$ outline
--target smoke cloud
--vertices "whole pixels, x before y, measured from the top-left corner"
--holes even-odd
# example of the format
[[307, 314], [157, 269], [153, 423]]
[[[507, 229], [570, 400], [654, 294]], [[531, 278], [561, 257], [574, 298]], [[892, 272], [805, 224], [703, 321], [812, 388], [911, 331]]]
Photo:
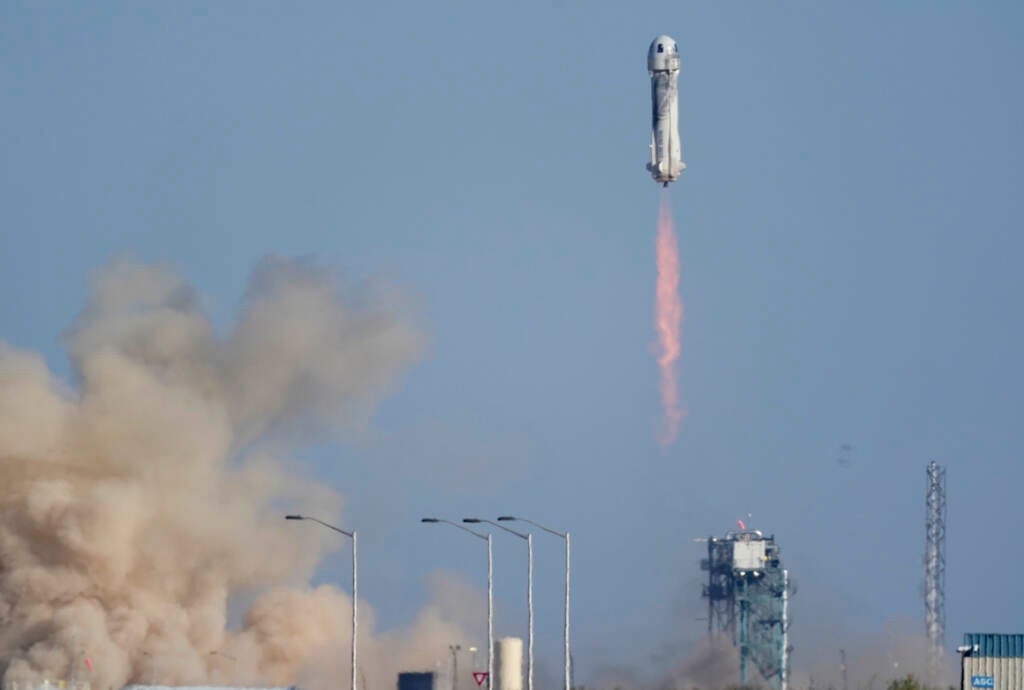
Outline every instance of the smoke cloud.
[[[740, 659], [738, 650], [724, 634], [703, 639], [691, 655], [670, 672], [659, 685], [660, 690], [688, 690], [692, 688], [707, 690], [740, 686]], [[767, 687], [763, 679], [752, 667], [749, 671], [751, 678], [747, 680], [749, 685]]]
[[[880, 629], [855, 635], [845, 630], [824, 641], [802, 636], [796, 641], [798, 658], [792, 661], [789, 687], [794, 690], [843, 690], [844, 683], [840, 649], [845, 649], [847, 661], [845, 687], [849, 690], [884, 690], [893, 681], [911, 675], [930, 689], [952, 687], [956, 682], [955, 659], [943, 655], [936, 666], [930, 666], [927, 641], [924, 636], [910, 632], [905, 621], [891, 621]], [[727, 690], [739, 688], [767, 688], [771, 687], [752, 664], [748, 668], [749, 677], [746, 685], [742, 684], [739, 671], [740, 657], [728, 634], [701, 638], [696, 644], [672, 650], [673, 660], [652, 660], [653, 665], [666, 664], [667, 670], [652, 672], [634, 668], [607, 666], [598, 670], [593, 686], [600, 690]]]
[[[423, 337], [398, 294], [375, 285], [345, 286], [328, 270], [300, 261], [272, 257], [255, 269], [240, 313], [221, 336], [204, 313], [194, 290], [170, 270], [121, 259], [95, 276], [86, 307], [67, 338], [75, 378], [70, 386], [51, 373], [41, 356], [0, 344], [0, 672], [6, 685], [61, 679], [88, 680], [94, 688], [117, 688], [129, 682], [168, 683], [298, 684], [317, 690], [348, 676], [346, 620], [352, 610], [350, 596], [333, 588], [303, 586], [336, 536], [282, 521], [286, 506], [339, 522], [343, 503], [338, 493], [299, 477], [290, 455], [304, 443], [363, 428], [379, 399], [421, 352]], [[432, 667], [450, 640], [462, 638], [461, 622], [446, 604], [431, 604], [404, 630], [375, 635], [372, 609], [362, 604], [360, 673], [367, 687], [391, 686], [398, 668]], [[228, 605], [239, 598], [253, 601], [239, 630], [228, 627]], [[441, 578], [434, 589], [442, 602], [451, 583]]]
[[[693, 645], [679, 646], [672, 644], [651, 660], [652, 669], [606, 666], [598, 671], [595, 686], [603, 690], [720, 690], [740, 687], [740, 657], [729, 636], [719, 634], [712, 637], [702, 637]], [[755, 669], [750, 669], [749, 686], [768, 687]]]
[[930, 661], [927, 638], [920, 632], [920, 621], [894, 617], [872, 630], [855, 633], [833, 622], [833, 635], [800, 634], [796, 653], [799, 663], [795, 663], [790, 687], [843, 688], [843, 678], [840, 648], [846, 651], [846, 684], [849, 690], [884, 690], [892, 680], [911, 675], [931, 687], [946, 687], [954, 685], [958, 679], [958, 670], [955, 664], [956, 659], [944, 654], [933, 667]]

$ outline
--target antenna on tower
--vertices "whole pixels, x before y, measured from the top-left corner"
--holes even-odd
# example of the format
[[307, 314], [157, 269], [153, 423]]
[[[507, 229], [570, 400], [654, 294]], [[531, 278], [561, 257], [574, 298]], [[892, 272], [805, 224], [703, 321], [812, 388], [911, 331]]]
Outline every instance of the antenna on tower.
[[924, 560], [925, 574], [925, 585], [924, 589], [926, 634], [929, 646], [929, 673], [934, 676], [938, 670], [943, 653], [945, 641], [945, 569], [946, 505], [945, 468], [939, 466], [934, 460], [927, 465], [926, 524], [926, 548]]

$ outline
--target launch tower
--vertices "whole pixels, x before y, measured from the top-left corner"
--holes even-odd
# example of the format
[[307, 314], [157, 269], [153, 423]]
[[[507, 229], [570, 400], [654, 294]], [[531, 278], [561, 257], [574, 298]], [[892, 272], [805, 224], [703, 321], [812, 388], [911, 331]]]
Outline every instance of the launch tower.
[[773, 536], [766, 537], [760, 530], [744, 530], [731, 532], [724, 537], [713, 537], [697, 540], [707, 542], [707, 557], [701, 561], [701, 568], [708, 572], [708, 580], [702, 595], [708, 600], [708, 634], [727, 634], [740, 652], [740, 678], [743, 685], [750, 683], [750, 668], [755, 668], [774, 690], [787, 690], [790, 647], [788, 639], [788, 603], [791, 590], [788, 571], [784, 569], [780, 557], [780, 550]]

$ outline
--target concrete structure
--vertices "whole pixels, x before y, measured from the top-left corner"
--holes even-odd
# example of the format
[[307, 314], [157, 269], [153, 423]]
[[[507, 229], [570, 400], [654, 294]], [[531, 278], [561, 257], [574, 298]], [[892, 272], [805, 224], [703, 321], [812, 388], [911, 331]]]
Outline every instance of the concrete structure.
[[1024, 690], [1024, 634], [965, 633], [964, 642], [957, 650], [961, 656], [961, 690]]
[[496, 679], [496, 690], [523, 690], [523, 642], [521, 638], [505, 637], [496, 641], [494, 651]]
[[702, 560], [701, 567], [708, 572], [708, 582], [702, 593], [708, 601], [708, 634], [729, 634], [740, 653], [740, 682], [745, 685], [751, 682], [751, 667], [757, 670], [774, 690], [787, 690], [790, 647], [788, 637], [788, 611], [791, 589], [788, 572], [782, 567], [779, 548], [773, 536], [765, 537], [761, 531], [746, 529], [723, 536], [697, 540], [707, 542], [709, 556]]

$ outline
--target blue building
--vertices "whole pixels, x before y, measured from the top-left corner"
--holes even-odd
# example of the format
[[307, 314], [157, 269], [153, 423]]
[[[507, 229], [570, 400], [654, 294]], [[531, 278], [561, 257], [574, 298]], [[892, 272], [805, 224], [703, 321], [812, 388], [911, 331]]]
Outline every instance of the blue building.
[[401, 672], [398, 676], [398, 690], [435, 690], [436, 686], [436, 675], [432, 672]]
[[963, 643], [957, 650], [961, 656], [961, 690], [1024, 690], [1024, 634], [965, 633]]

